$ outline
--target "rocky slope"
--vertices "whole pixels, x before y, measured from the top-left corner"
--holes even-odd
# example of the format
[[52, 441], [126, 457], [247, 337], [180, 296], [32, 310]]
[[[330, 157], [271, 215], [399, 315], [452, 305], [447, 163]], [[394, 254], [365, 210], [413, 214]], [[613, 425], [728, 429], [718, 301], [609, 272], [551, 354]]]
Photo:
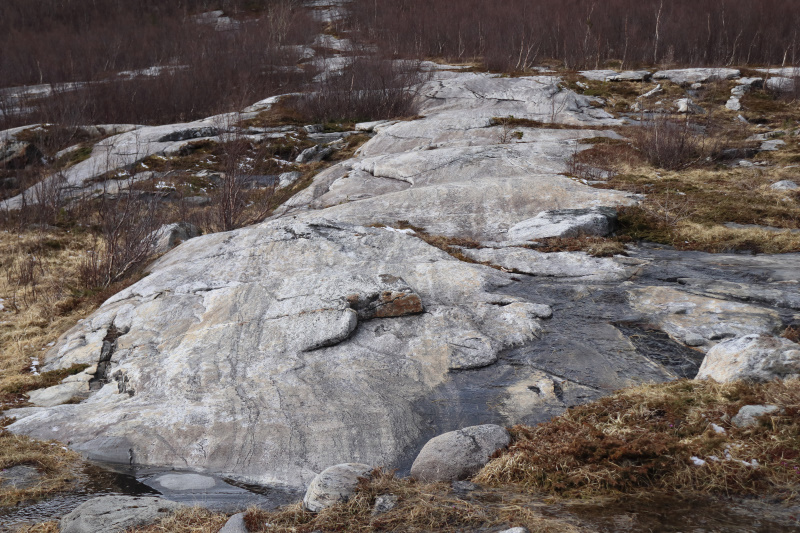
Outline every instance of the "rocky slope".
[[[30, 395], [35, 407], [8, 412], [19, 420], [8, 429], [40, 438], [58, 439], [96, 459], [208, 471], [258, 483], [303, 486], [329, 465], [351, 462], [406, 468], [428, 439], [443, 432], [481, 423], [534, 423], [624, 386], [694, 376], [706, 351], [724, 338], [755, 333], [776, 334], [797, 318], [797, 256], [763, 257], [723, 256], [631, 247], [629, 257], [595, 258], [579, 252], [546, 254], [522, 246], [531, 227], [540, 235], [559, 235], [588, 216], [636, 200], [622, 192], [592, 188], [563, 175], [580, 138], [617, 135], [604, 129], [619, 123], [585, 97], [561, 88], [552, 77], [502, 78], [482, 74], [441, 72], [421, 90], [423, 119], [361, 126], [377, 133], [354, 158], [318, 174], [312, 185], [287, 202], [277, 218], [242, 230], [194, 238], [153, 263], [146, 278], [106, 302], [98, 311], [66, 333], [45, 357], [45, 371], [83, 363], [89, 368], [64, 383]], [[456, 257], [424, 242], [409, 225], [431, 234], [473, 239], [481, 245]], [[556, 122], [576, 129], [516, 128], [512, 135], [491, 118], [510, 116], [544, 122]], [[161, 130], [150, 132], [158, 143], [183, 141]], [[146, 128], [121, 135], [149, 135]]]

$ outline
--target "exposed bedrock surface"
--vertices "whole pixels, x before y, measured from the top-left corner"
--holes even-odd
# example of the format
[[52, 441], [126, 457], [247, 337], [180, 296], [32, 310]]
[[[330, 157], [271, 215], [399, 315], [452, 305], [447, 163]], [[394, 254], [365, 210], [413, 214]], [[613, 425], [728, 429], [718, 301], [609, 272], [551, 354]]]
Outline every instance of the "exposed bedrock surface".
[[[356, 157], [318, 175], [311, 186], [294, 197], [280, 217], [252, 227], [194, 238], [173, 249], [148, 268], [150, 275], [104, 303], [99, 310], [67, 332], [45, 356], [44, 371], [85, 363], [90, 368], [73, 379], [80, 403], [61, 389], [36, 393], [48, 405], [9, 412], [19, 418], [9, 429], [41, 438], [62, 440], [90, 457], [118, 462], [192, 469], [228, 475], [244, 481], [302, 486], [327, 467], [350, 462], [407, 469], [426, 441], [439, 434], [481, 424], [536, 423], [627, 385], [695, 376], [707, 348], [729, 336], [778, 330], [797, 320], [798, 256], [726, 256], [631, 247], [630, 257], [593, 258], [581, 253], [545, 254], [517, 246], [507, 230], [546, 211], [614, 206], [634, 201], [621, 192], [590, 188], [560, 174], [581, 137], [603, 135], [602, 128], [616, 122], [582, 98], [556, 87], [553, 78], [495, 78], [485, 75], [443, 73], [423, 91], [425, 119], [376, 126], [377, 134]], [[413, 231], [388, 228], [401, 219], [435, 234], [474, 238], [484, 247], [463, 252], [481, 264], [462, 261], [423, 241]], [[510, 116], [598, 127], [596, 131], [521, 128], [513, 144], [503, 143], [503, 128], [490, 125], [491, 116]], [[741, 327], [730, 331], [718, 328], [718, 308], [736, 318]], [[665, 297], [686, 302], [682, 309], [661, 306]]]

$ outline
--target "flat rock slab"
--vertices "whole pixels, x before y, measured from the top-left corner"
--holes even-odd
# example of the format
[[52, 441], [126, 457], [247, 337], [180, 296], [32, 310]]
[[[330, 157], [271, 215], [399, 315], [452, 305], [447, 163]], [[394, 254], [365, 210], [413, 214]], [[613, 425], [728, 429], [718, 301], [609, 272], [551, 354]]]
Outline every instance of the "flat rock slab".
[[753, 305], [699, 296], [673, 288], [665, 287], [648, 287], [629, 291], [632, 307], [648, 317], [651, 321], [676, 340], [705, 351], [725, 339], [756, 333], [770, 334], [776, 332], [782, 325], [781, 315], [773, 310]]
[[7, 489], [25, 489], [35, 486], [42, 481], [43, 475], [34, 467], [23, 465], [18, 465], [6, 469], [0, 470], [0, 488]]
[[738, 427], [751, 427], [757, 425], [759, 417], [772, 414], [778, 414], [782, 411], [780, 407], [773, 405], [748, 405], [742, 407], [736, 415], [731, 420], [732, 424]]
[[690, 68], [686, 69], [662, 70], [656, 72], [652, 75], [653, 79], [659, 80], [666, 79], [674, 83], [681, 85], [691, 85], [697, 83], [702, 83], [710, 81], [735, 79], [741, 77], [741, 73], [738, 69], [722, 68]]
[[589, 281], [623, 281], [633, 276], [642, 263], [624, 258], [596, 258], [581, 252], [566, 252], [544, 253], [532, 249], [517, 247], [464, 249], [463, 253], [473, 260], [498, 266], [510, 271], [537, 276]]
[[87, 501], [62, 518], [60, 522], [60, 533], [96, 533], [100, 532], [117, 533], [123, 532], [129, 528], [148, 525], [168, 516], [184, 506], [160, 498], [150, 497], [106, 496]]

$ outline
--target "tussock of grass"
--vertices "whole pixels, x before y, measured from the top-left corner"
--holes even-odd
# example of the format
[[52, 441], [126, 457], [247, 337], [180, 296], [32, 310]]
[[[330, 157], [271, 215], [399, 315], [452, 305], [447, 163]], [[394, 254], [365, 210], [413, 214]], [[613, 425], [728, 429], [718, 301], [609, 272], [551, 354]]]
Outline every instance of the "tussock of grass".
[[49, 521], [24, 527], [16, 531], [18, 533], [60, 533], [59, 522], [57, 521]]
[[[569, 166], [570, 175], [587, 180], [607, 179], [601, 182], [593, 182], [595, 187], [616, 189], [644, 195], [638, 206], [623, 208], [620, 214], [620, 234], [636, 239], [672, 245], [679, 249], [715, 252], [748, 251], [763, 253], [783, 253], [800, 251], [800, 234], [764, 230], [756, 228], [735, 229], [724, 227], [725, 223], [766, 226], [787, 230], [800, 229], [800, 194], [795, 191], [773, 191], [769, 185], [784, 179], [797, 179], [792, 168], [760, 167], [726, 167], [705, 159], [700, 161], [695, 158], [693, 167], [670, 171], [651, 167], [641, 152], [626, 144], [596, 144], [572, 157]], [[730, 134], [731, 139], [726, 146], [744, 147], [742, 137], [751, 132], [738, 130], [714, 135]], [[713, 140], [708, 143], [715, 153], [721, 153], [720, 142]], [[765, 157], [782, 157], [782, 151]], [[637, 134], [635, 130], [627, 134], [631, 137]]]
[[182, 509], [170, 516], [162, 519], [155, 523], [146, 527], [130, 528], [125, 533], [217, 533], [224, 525], [228, 519], [227, 515], [220, 513], [216, 513], [200, 507], [191, 507], [193, 508]]
[[41, 482], [32, 487], [16, 489], [11, 487], [0, 488], [0, 509], [17, 505], [24, 501], [35, 500], [56, 492], [61, 492], [73, 489], [83, 479], [79, 469], [83, 462], [78, 454], [64, 448], [60, 443], [39, 441], [23, 436], [12, 434], [4, 429], [10, 421], [6, 418], [0, 420], [0, 480], [2, 476], [2, 470], [21, 465], [34, 466], [42, 475]]
[[[317, 514], [306, 512], [299, 503], [273, 512], [267, 512], [257, 509], [250, 509], [245, 518], [250, 532], [291, 533], [310, 533], [314, 531], [336, 531], [359, 532], [388, 531], [421, 532], [437, 531], [443, 533], [474, 530], [478, 528], [519, 526], [526, 527], [533, 532], [576, 532], [580, 530], [562, 521], [545, 517], [528, 508], [510, 504], [490, 504], [463, 500], [454, 496], [447, 484], [421, 484], [409, 479], [397, 479], [392, 474], [376, 470], [371, 481], [363, 480], [358, 492], [347, 502], [336, 505]], [[376, 497], [382, 494], [393, 494], [399, 497], [398, 506], [390, 512], [376, 516], [371, 515]]]
[[[722, 494], [766, 494], [793, 499], [800, 484], [800, 380], [777, 381], [765, 384], [719, 384], [712, 381], [681, 381], [659, 385], [647, 385], [625, 390], [591, 404], [570, 409], [566, 414], [533, 428], [518, 426], [513, 429], [514, 442], [507, 452], [487, 465], [474, 480], [479, 483], [494, 485], [513, 484], [518, 488], [580, 497], [611, 492], [630, 493], [644, 488], [667, 491], [693, 491]], [[782, 414], [763, 418], [758, 426], [744, 429], [731, 425], [730, 420], [743, 405], [774, 404], [784, 409]], [[707, 460], [704, 466], [693, 465], [691, 456]], [[719, 434], [711, 427], [713, 422], [727, 431]], [[742, 464], [755, 459], [759, 467]], [[732, 458], [726, 461], [726, 449]], [[722, 459], [714, 462], [711, 455]]]
[[616, 255], [625, 255], [625, 242], [630, 242], [631, 239], [626, 237], [614, 237], [610, 238], [582, 236], [581, 237], [563, 238], [557, 238], [537, 239], [536, 251], [548, 253], [555, 252], [567, 252], [582, 251], [594, 257], [610, 257]]
[[471, 263], [478, 263], [463, 253], [462, 248], [474, 249], [480, 247], [480, 243], [471, 239], [453, 236], [435, 235], [428, 233], [422, 228], [410, 224], [408, 220], [396, 221], [395, 227], [402, 229], [410, 229], [414, 231], [414, 235], [428, 244], [444, 251], [458, 260]]

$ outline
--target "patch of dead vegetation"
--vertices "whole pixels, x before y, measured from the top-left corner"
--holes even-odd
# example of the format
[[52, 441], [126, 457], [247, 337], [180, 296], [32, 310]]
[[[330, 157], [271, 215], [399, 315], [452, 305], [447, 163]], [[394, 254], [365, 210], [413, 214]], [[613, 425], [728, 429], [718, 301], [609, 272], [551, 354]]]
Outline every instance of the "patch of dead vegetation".
[[228, 515], [221, 513], [217, 513], [201, 507], [193, 507], [180, 510], [168, 517], [161, 519], [155, 523], [144, 527], [127, 528], [126, 533], [217, 533], [225, 524], [228, 519]]
[[[701, 125], [664, 117], [662, 126], [631, 127], [620, 131], [633, 142], [592, 142], [590, 148], [574, 152], [568, 163], [568, 174], [598, 187], [620, 190], [642, 195], [638, 206], [621, 208], [619, 235], [670, 245], [679, 249], [715, 252], [748, 251], [756, 253], [783, 253], [800, 251], [800, 234], [789, 231], [800, 229], [800, 194], [796, 191], [777, 191], [770, 188], [773, 183], [783, 180], [797, 180], [797, 172], [785, 160], [800, 152], [792, 138], [780, 151], [762, 153], [756, 158], [769, 163], [764, 166], [727, 166], [726, 160], [746, 157], [759, 144], [745, 140], [758, 130], [752, 126], [723, 123], [710, 117]], [[725, 223], [764, 226], [768, 228], [730, 228]]]
[[396, 221], [395, 227], [399, 229], [409, 229], [413, 231], [415, 236], [432, 246], [436, 247], [461, 261], [477, 264], [479, 263], [463, 253], [462, 248], [475, 249], [480, 247], [480, 243], [471, 239], [461, 237], [438, 235], [430, 234], [422, 228], [413, 225], [407, 220]]
[[[447, 533], [497, 527], [527, 527], [530, 531], [546, 533], [578, 533], [579, 529], [563, 520], [546, 517], [539, 512], [523, 505], [500, 502], [492, 504], [458, 498], [452, 493], [448, 484], [422, 484], [410, 479], [397, 479], [392, 473], [376, 470], [370, 480], [364, 479], [355, 495], [348, 502], [335, 505], [316, 514], [303, 510], [300, 503], [271, 512], [251, 508], [244, 517], [250, 532], [303, 533], [318, 531], [374, 532], [379, 531], [427, 532], [432, 531]], [[392, 494], [399, 497], [396, 509], [373, 517], [372, 512], [376, 497], [383, 494]]]
[[584, 252], [594, 257], [611, 257], [617, 255], [626, 255], [625, 243], [633, 241], [628, 237], [624, 235], [617, 237], [597, 237], [593, 236], [565, 237], [559, 237], [540, 239], [536, 239], [536, 245], [531, 248], [537, 251], [545, 253], [562, 252], [575, 252], [579, 251]]
[[0, 422], [0, 485], [3, 477], [2, 470], [22, 465], [34, 467], [41, 475], [41, 479], [31, 486], [24, 488], [15, 488], [11, 486], [0, 486], [0, 509], [19, 505], [23, 503], [37, 500], [58, 492], [63, 492], [75, 489], [84, 480], [81, 471], [84, 462], [78, 454], [67, 449], [60, 443], [53, 441], [43, 442], [8, 432], [5, 428], [11, 421], [4, 417]]
[[[766, 494], [782, 499], [795, 499], [800, 482], [800, 380], [791, 380], [757, 384], [683, 380], [665, 384], [641, 386], [624, 390], [588, 405], [571, 408], [566, 414], [535, 427], [516, 426], [512, 431], [514, 441], [507, 452], [487, 465], [475, 478], [476, 482], [491, 485], [513, 484], [517, 488], [563, 495], [584, 497], [595, 494], [628, 493], [644, 490], [755, 495]], [[756, 427], [740, 428], [731, 424], [731, 419], [744, 405], [777, 404], [782, 410], [781, 414], [762, 417]], [[693, 464], [692, 456], [706, 462], [700, 465]], [[724, 432], [716, 431], [712, 424], [722, 427]]]

